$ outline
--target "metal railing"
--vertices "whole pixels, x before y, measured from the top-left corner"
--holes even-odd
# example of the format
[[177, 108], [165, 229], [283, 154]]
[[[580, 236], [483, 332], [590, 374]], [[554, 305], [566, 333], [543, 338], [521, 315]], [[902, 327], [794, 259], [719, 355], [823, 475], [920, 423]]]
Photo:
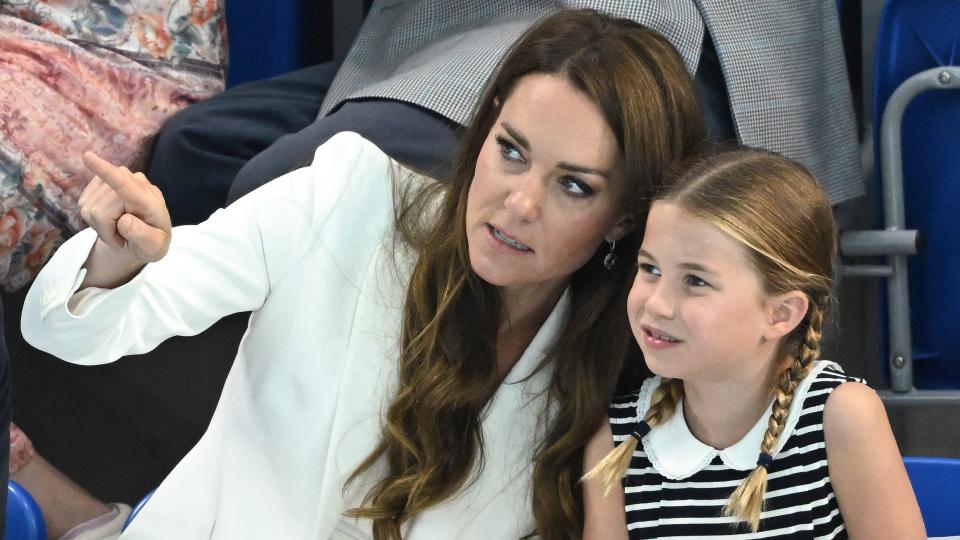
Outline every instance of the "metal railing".
[[898, 86], [889, 99], [884, 110], [880, 136], [883, 214], [884, 226], [883, 230], [845, 231], [840, 238], [840, 252], [845, 256], [886, 256], [886, 264], [841, 266], [841, 275], [880, 277], [887, 278], [888, 359], [892, 390], [898, 394], [913, 390], [913, 364], [907, 267], [907, 257], [916, 254], [923, 244], [920, 231], [906, 229], [905, 220], [902, 158], [901, 147], [901, 130], [904, 111], [915, 97], [928, 90], [960, 89], [960, 66], [945, 66], [928, 69], [911, 77]]

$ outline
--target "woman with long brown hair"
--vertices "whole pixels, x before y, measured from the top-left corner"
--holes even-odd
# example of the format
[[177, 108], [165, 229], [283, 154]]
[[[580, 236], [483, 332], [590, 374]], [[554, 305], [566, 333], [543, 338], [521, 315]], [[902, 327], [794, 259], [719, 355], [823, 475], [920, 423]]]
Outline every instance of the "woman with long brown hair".
[[663, 37], [636, 24], [587, 11], [557, 13], [534, 26], [506, 56], [479, 104], [448, 183], [435, 183], [401, 167], [359, 136], [343, 133], [319, 148], [311, 165], [273, 181], [197, 226], [172, 228], [161, 196], [142, 174], [114, 167], [90, 153], [84, 159], [95, 175], [80, 201], [81, 213], [91, 227], [59, 250], [29, 293], [22, 322], [23, 334], [33, 344], [75, 363], [97, 364], [148, 351], [170, 335], [196, 333], [230, 312], [254, 311], [208, 432], [166, 479], [124, 536], [132, 538], [514, 538], [534, 533], [546, 538], [579, 537], [583, 525], [580, 490], [583, 446], [602, 421], [630, 341], [630, 329], [621, 316], [632, 266], [616, 260], [634, 258], [646, 202], [666, 166], [690, 153], [703, 137], [694, 87], [679, 55]]

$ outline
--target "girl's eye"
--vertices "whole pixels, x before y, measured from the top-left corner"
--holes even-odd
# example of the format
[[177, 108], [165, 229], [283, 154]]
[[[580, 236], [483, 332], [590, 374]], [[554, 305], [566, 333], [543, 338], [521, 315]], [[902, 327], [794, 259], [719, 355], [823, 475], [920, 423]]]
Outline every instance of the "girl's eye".
[[500, 152], [503, 157], [509, 161], [514, 162], [523, 162], [523, 157], [519, 150], [510, 142], [506, 139], [499, 135], [494, 138], [500, 147]]
[[587, 197], [593, 194], [594, 190], [585, 182], [573, 176], [564, 176], [560, 178], [560, 183], [568, 193], [575, 197]]
[[638, 265], [641, 272], [658, 278], [661, 274], [660, 270], [655, 266], [651, 264], [647, 263], [642, 263], [642, 262]]
[[695, 275], [689, 274], [684, 277], [684, 283], [689, 286], [694, 287], [709, 287], [710, 285], [709, 283]]

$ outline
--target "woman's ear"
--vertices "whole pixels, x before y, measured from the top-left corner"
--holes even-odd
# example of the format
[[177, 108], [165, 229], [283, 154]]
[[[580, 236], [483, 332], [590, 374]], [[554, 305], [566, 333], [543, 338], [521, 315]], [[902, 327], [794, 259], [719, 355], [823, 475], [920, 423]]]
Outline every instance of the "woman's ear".
[[631, 213], [625, 213], [621, 218], [607, 233], [604, 238], [608, 242], [617, 241], [633, 231], [636, 227], [635, 216]]
[[806, 295], [799, 291], [792, 291], [772, 296], [766, 300], [764, 304], [767, 315], [767, 325], [763, 337], [768, 340], [773, 341], [777, 340], [793, 331], [804, 319], [809, 308], [809, 300]]

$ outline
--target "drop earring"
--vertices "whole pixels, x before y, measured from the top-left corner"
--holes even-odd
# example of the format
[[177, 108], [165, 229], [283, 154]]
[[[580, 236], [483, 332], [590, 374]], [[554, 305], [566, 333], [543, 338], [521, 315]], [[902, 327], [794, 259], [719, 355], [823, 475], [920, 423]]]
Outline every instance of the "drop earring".
[[610, 247], [609, 251], [606, 255], [603, 260], [603, 266], [608, 270], [612, 270], [616, 264], [617, 260], [617, 255], [615, 252], [616, 240], [611, 240], [613, 241], [609, 241]]

